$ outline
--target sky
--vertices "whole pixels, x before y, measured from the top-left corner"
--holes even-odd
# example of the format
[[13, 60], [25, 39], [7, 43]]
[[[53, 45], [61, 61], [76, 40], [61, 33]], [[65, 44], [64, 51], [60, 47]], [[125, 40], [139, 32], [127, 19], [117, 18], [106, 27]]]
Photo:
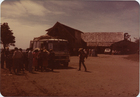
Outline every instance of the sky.
[[48, 32], [44, 31], [52, 27], [57, 21], [63, 24], [81, 31], [86, 33], [87, 32], [120, 32], [129, 33], [131, 36], [131, 40], [134, 41], [134, 37], [139, 38], [139, 12], [140, 12], [139, 8], [139, 4], [137, 1], [127, 0], [116, 0], [118, 1], [110, 0], [106, 0], [102, 1], [98, 0], [91, 0], [87, 1], [81, 0], [83, 1], [77, 0], [66, 0], [68, 1], [60, 0], [6, 0], [1, 3], [1, 23], [7, 22], [10, 28], [13, 32], [15, 37], [16, 43], [15, 42], [16, 47], [25, 49], [29, 47], [30, 40], [33, 40], [34, 37], [37, 37], [43, 35], [47, 33]]

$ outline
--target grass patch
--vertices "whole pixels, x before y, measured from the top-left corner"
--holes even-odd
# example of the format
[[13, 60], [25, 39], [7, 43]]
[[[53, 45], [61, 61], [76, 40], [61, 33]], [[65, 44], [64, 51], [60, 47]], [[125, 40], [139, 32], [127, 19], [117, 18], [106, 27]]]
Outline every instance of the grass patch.
[[132, 55], [128, 55], [128, 57], [126, 57], [126, 59], [139, 62], [139, 54], [130, 54]]

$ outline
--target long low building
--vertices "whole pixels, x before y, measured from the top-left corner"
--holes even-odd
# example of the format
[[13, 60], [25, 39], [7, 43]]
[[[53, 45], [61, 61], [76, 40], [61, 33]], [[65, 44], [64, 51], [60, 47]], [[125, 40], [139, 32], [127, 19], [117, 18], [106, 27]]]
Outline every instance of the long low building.
[[97, 48], [98, 49], [98, 53], [103, 53], [105, 48], [106, 48], [110, 47], [113, 43], [123, 40], [124, 40], [124, 33], [122, 32], [85, 32], [85, 33], [81, 35], [82, 39], [87, 43], [87, 48]]

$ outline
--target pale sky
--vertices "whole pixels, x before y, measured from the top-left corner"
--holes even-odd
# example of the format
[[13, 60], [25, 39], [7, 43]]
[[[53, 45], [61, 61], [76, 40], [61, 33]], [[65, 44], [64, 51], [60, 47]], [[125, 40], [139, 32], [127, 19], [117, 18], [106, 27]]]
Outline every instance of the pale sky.
[[31, 40], [35, 37], [37, 37], [48, 33], [44, 30], [48, 29], [54, 25], [57, 21], [61, 23], [84, 32], [121, 32], [128, 33], [131, 35], [131, 39], [134, 40], [134, 37], [138, 38], [139, 36], [139, 5], [136, 1], [116, 0], [118, 1], [110, 0], [111, 1], [106, 0], [102, 1], [92, 0], [88, 1], [72, 0], [66, 0], [68, 1], [60, 0], [5, 0], [1, 5], [1, 23], [8, 22], [10, 29], [14, 31], [13, 32], [15, 37], [16, 43], [15, 42], [16, 47], [22, 48], [25, 49], [29, 47], [30, 40]]

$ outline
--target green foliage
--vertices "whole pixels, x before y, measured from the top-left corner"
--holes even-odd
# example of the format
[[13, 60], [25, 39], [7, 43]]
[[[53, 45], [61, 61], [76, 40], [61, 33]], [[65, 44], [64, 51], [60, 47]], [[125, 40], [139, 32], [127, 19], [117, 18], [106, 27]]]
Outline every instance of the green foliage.
[[13, 46], [16, 44], [14, 44], [15, 42], [15, 35], [14, 37], [11, 29], [10, 31], [10, 26], [9, 28], [8, 23], [5, 23], [1, 24], [1, 43], [3, 44], [4, 50], [5, 48], [6, 47], [10, 45]]

